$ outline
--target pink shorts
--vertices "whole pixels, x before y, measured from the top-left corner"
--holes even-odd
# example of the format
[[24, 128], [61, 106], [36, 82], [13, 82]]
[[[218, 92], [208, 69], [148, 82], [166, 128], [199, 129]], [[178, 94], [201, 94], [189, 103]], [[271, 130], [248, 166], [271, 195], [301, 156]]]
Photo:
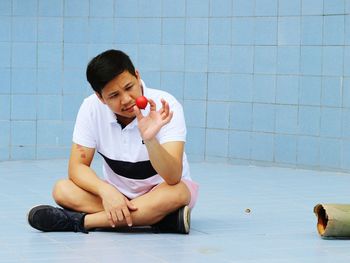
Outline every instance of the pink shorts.
[[[198, 196], [198, 190], [199, 186], [196, 182], [186, 179], [182, 178], [181, 181], [186, 185], [190, 192], [191, 198], [190, 203], [188, 205], [191, 209], [195, 206]], [[157, 188], [158, 185], [154, 187], [150, 190], [152, 191]]]

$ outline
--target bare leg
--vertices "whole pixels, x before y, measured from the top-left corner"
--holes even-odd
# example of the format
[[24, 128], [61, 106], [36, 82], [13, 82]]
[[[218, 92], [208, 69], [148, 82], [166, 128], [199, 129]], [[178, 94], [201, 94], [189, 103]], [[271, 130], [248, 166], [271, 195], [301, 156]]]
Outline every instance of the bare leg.
[[[190, 202], [190, 193], [186, 185], [182, 181], [179, 184], [172, 186], [163, 183], [150, 192], [131, 201], [138, 209], [131, 212], [132, 221], [134, 226], [146, 226], [151, 225], [161, 220], [163, 217]], [[85, 226], [87, 229], [99, 227], [111, 227], [103, 208], [101, 199], [97, 196], [90, 193], [80, 188], [70, 180], [61, 180], [56, 185], [53, 192], [54, 199], [61, 206], [77, 211], [88, 213], [85, 218]], [[117, 227], [127, 226], [125, 220], [117, 222]]]

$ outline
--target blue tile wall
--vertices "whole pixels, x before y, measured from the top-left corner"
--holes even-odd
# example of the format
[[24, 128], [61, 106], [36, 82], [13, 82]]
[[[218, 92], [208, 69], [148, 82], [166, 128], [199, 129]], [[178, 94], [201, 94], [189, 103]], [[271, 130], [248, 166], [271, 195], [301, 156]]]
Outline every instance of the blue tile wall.
[[92, 92], [85, 78], [86, 65], [93, 56], [107, 49], [115, 48], [124, 50], [129, 54], [148, 86], [163, 89], [171, 93], [183, 104], [188, 128], [186, 150], [191, 160], [206, 161], [220, 160], [255, 164], [284, 165], [307, 168], [349, 171], [350, 125], [350, 2], [346, 0], [184, 0], [177, 1], [165, 0], [90, 0], [2, 0], [0, 4], [0, 136], [1, 160], [13, 159], [58, 158], [68, 157], [75, 117], [83, 98]]

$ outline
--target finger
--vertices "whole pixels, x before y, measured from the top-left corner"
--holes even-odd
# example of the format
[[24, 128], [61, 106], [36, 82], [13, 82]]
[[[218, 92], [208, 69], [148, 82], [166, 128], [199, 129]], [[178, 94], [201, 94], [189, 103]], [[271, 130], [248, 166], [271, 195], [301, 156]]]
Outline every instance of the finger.
[[152, 99], [148, 99], [148, 101], [150, 105], [150, 111], [156, 111], [156, 104]]
[[131, 201], [127, 200], [126, 203], [128, 207], [129, 210], [136, 211], [138, 209]]
[[112, 214], [112, 218], [114, 225], [116, 225], [118, 221], [117, 211], [112, 211], [111, 214]]
[[171, 111], [168, 116], [164, 119], [163, 120], [164, 125], [168, 123], [169, 123], [173, 116], [173, 112]]
[[143, 118], [143, 114], [142, 114], [140, 109], [135, 105], [133, 108], [137, 119], [139, 121]]
[[127, 207], [124, 207], [122, 210], [127, 224], [130, 228], [132, 225], [132, 219], [129, 211]]
[[106, 212], [107, 217], [109, 224], [110, 222], [111, 227], [113, 227], [114, 229], [115, 225], [115, 224], [112, 218], [112, 216], [111, 212]]
[[122, 211], [120, 210], [118, 211], [117, 211], [116, 215], [117, 213], [117, 217], [119, 221], [123, 221], [124, 217]]

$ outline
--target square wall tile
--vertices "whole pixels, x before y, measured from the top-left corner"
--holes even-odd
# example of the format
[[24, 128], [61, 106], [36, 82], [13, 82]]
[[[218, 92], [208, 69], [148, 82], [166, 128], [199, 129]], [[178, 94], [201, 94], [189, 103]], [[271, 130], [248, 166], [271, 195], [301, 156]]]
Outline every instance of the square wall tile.
[[37, 119], [40, 120], [60, 120], [62, 116], [62, 96], [60, 95], [38, 95], [37, 100], [38, 106]]
[[0, 42], [0, 67], [6, 67], [10, 68], [11, 66], [11, 43], [9, 42]]
[[299, 106], [298, 122], [299, 132], [300, 135], [309, 135], [318, 136], [320, 133], [320, 126], [321, 112], [320, 107], [306, 106]]
[[147, 71], [145, 70], [140, 72], [142, 73], [141, 75], [143, 80], [145, 81], [146, 85], [150, 85], [156, 87], [160, 87], [161, 85], [161, 73], [158, 71]]
[[36, 70], [34, 69], [28, 69], [24, 68], [22, 69], [13, 69], [12, 72], [12, 85], [11, 83], [12, 89], [12, 94], [35, 94], [36, 92], [37, 83]]
[[300, 71], [300, 47], [288, 46], [289, 47], [283, 46], [278, 48], [277, 71], [280, 74], [293, 74], [298, 75]]
[[9, 95], [0, 95], [0, 120], [10, 120], [11, 98], [11, 96]]
[[37, 75], [37, 93], [40, 94], [61, 94], [62, 92], [62, 74], [61, 70], [51, 69], [38, 69]]
[[255, 104], [257, 103], [253, 104], [253, 129], [254, 131], [267, 132], [274, 132], [275, 130], [275, 105], [269, 104]]
[[[39, 43], [38, 46], [38, 67], [41, 68], [52, 68], [59, 69], [62, 67], [63, 57], [63, 48], [61, 43]], [[65, 61], [69, 61], [68, 54], [64, 54], [67, 55], [64, 57]]]
[[162, 45], [161, 53], [162, 57], [162, 62], [161, 66], [162, 70], [167, 71], [179, 71], [183, 72], [184, 70], [184, 64], [185, 56], [184, 51], [185, 53], [184, 46], [182, 45]]
[[348, 140], [343, 140], [342, 143], [342, 154], [341, 167], [344, 169], [349, 169], [350, 167], [350, 141]]
[[232, 20], [232, 41], [231, 41], [233, 45], [253, 45], [255, 41], [255, 18], [253, 17], [233, 17]]
[[292, 0], [294, 1], [286, 0], [279, 0], [278, 5], [278, 15], [281, 16], [300, 16], [301, 12], [301, 0]]
[[188, 127], [199, 127], [204, 128], [206, 124], [206, 114], [207, 110], [206, 107], [206, 102], [204, 101], [189, 100], [185, 100], [184, 103], [184, 110], [186, 121]]
[[163, 18], [162, 21], [162, 43], [165, 44], [173, 44], [171, 45], [178, 44], [184, 44], [185, 40], [185, 18]]
[[323, 46], [323, 72], [321, 72], [325, 75], [335, 76], [339, 76], [343, 75], [343, 65], [344, 47], [338, 46]]
[[207, 105], [207, 110], [206, 127], [210, 128], [219, 129], [228, 129], [229, 125], [230, 104], [226, 102], [213, 102], [209, 101]]
[[37, 65], [37, 44], [35, 43], [26, 43], [16, 42], [12, 44], [12, 67], [17, 68], [21, 68], [28, 67], [35, 68]]
[[252, 160], [261, 161], [269, 161], [269, 162], [273, 161], [274, 155], [274, 138], [273, 134], [263, 133], [252, 133], [251, 138], [251, 146], [252, 144], [251, 151], [251, 158]]
[[41, 42], [62, 42], [63, 40], [63, 19], [61, 16], [60, 18], [56, 17], [39, 17], [38, 20], [38, 41]]
[[25, 1], [17, 0], [13, 0], [12, 3], [12, 15], [17, 16], [37, 16], [38, 8], [37, 0], [31, 0]]
[[[345, 43], [346, 45], [350, 45], [350, 16], [348, 15], [346, 15], [345, 18]], [[350, 11], [348, 12], [349, 14], [350, 12]]]
[[[278, 44], [281, 45], [300, 45], [301, 38], [300, 23], [301, 25], [300, 18], [301, 17], [279, 17], [278, 22]], [[293, 2], [295, 1], [290, 1]]]
[[297, 137], [292, 135], [276, 135], [274, 139], [274, 157], [275, 162], [291, 164], [296, 164], [296, 160], [297, 156], [296, 157], [297, 151]]
[[350, 109], [342, 109], [342, 137], [348, 139], [350, 138]]
[[230, 45], [231, 43], [231, 26], [232, 22], [230, 18], [210, 18], [209, 21], [209, 44], [218, 45]]
[[64, 61], [63, 60], [64, 67], [65, 69], [70, 68], [76, 68], [80, 69], [85, 68], [89, 60], [88, 57], [88, 45], [86, 44], [70, 44], [68, 43], [64, 45], [63, 55]]
[[276, 45], [277, 43], [277, 30], [278, 26], [277, 19], [276, 17], [255, 17], [255, 45]]
[[350, 77], [350, 46], [345, 46], [344, 49], [344, 76], [346, 76]]
[[255, 16], [277, 16], [278, 8], [278, 0], [256, 0], [255, 3]]
[[115, 36], [114, 40], [116, 43], [133, 44], [138, 44], [139, 42], [139, 38], [140, 32], [139, 23], [138, 19], [132, 18], [115, 18]]
[[218, 100], [225, 101], [230, 100], [230, 94], [232, 94], [231, 89], [232, 91], [232, 78], [231, 74], [219, 73], [209, 73], [208, 76], [208, 100]]
[[161, 75], [161, 89], [168, 92], [173, 95], [176, 99], [181, 100], [183, 100], [184, 96], [183, 86], [184, 80], [184, 73], [182, 72], [162, 72]]
[[12, 13], [12, 1], [10, 0], [2, 0], [4, 1], [0, 1], [0, 15], [11, 15]]
[[324, 25], [323, 44], [326, 45], [344, 45], [345, 31], [344, 16], [324, 16]]
[[320, 105], [321, 99], [322, 81], [322, 77], [304, 76], [301, 79], [300, 88], [299, 93], [300, 91], [299, 98], [299, 103], [303, 105]]
[[233, 0], [233, 10], [232, 12], [233, 16], [254, 16], [255, 6], [255, 0]]
[[10, 158], [10, 147], [1, 147], [0, 150], [0, 161], [8, 161]]
[[322, 46], [301, 46], [300, 68], [300, 72], [304, 75], [321, 75], [322, 73]]
[[324, 77], [323, 79], [322, 94], [322, 100], [321, 102], [323, 106], [340, 107], [342, 106], [342, 84], [343, 78], [341, 77]]
[[253, 75], [251, 74], [233, 74], [232, 77], [232, 86], [231, 97], [233, 101], [246, 102], [252, 102], [253, 96]]
[[186, 154], [191, 155], [199, 156], [203, 158], [204, 160], [205, 146], [205, 129], [203, 128], [189, 127], [187, 131], [187, 140], [185, 146], [185, 148]]
[[88, 43], [89, 37], [88, 39], [89, 26], [88, 19], [86, 18], [77, 17], [73, 17], [71, 18], [65, 18], [64, 21], [64, 43]]
[[59, 146], [60, 144], [61, 137], [63, 133], [63, 129], [62, 121], [43, 120], [39, 120], [37, 124], [37, 145], [40, 146]]
[[211, 45], [209, 48], [208, 66], [208, 70], [212, 72], [230, 72], [231, 68], [231, 46], [218, 46]]
[[90, 0], [90, 16], [93, 17], [113, 17], [114, 13], [114, 0]]
[[12, 20], [12, 41], [17, 42], [36, 42], [37, 40], [37, 18], [35, 17], [13, 17]]
[[162, 16], [165, 17], [184, 17], [186, 13], [186, 1], [184, 0], [175, 1], [169, 0], [163, 0], [162, 3]]
[[301, 35], [301, 44], [304, 45], [322, 45], [323, 41], [323, 17], [321, 16], [302, 16]]
[[63, 0], [38, 0], [38, 15], [41, 16], [62, 16], [63, 14]]
[[302, 15], [322, 15], [323, 13], [323, 0], [302, 0]]
[[[106, 43], [110, 44], [113, 43], [114, 39], [114, 19], [112, 18], [90, 18], [89, 21], [89, 27], [88, 31], [89, 37], [89, 42], [92, 43]], [[103, 30], [100, 29], [103, 28]]]
[[189, 17], [207, 17], [209, 14], [209, 0], [187, 0], [186, 3], [186, 16]]
[[11, 123], [9, 119], [5, 120], [0, 120], [0, 132], [1, 136], [0, 137], [0, 146], [1, 148], [5, 148], [9, 146], [10, 146], [11, 130]]
[[208, 46], [204, 45], [185, 45], [185, 71], [188, 72], [205, 72], [207, 71], [208, 59]]
[[320, 152], [320, 139], [317, 137], [303, 136], [299, 136], [297, 140], [297, 162], [299, 165], [314, 166], [314, 167], [319, 165], [320, 163], [319, 150]]
[[273, 46], [257, 46], [255, 47], [254, 58], [254, 71], [255, 73], [274, 74], [276, 73], [276, 69], [277, 65], [276, 66], [277, 58], [277, 48]]
[[84, 94], [84, 93], [89, 85], [86, 79], [85, 74], [85, 70], [71, 69], [65, 69], [63, 73], [63, 85], [62, 90], [63, 94]]
[[12, 33], [11, 26], [11, 17], [0, 17], [0, 41], [6, 41], [10, 42], [11, 40], [11, 31]]
[[234, 73], [253, 73], [254, 69], [254, 47], [252, 46], [232, 46], [232, 56], [231, 60], [232, 66], [231, 71]]
[[276, 80], [274, 75], [256, 75], [258, 74], [254, 75], [253, 94], [253, 100], [254, 102], [273, 103], [275, 102], [276, 92], [276, 87], [275, 89], [276, 84]]
[[36, 95], [12, 95], [11, 112], [11, 119], [16, 120], [35, 120], [36, 118], [37, 104]]
[[276, 92], [276, 103], [285, 104], [298, 104], [299, 90], [299, 76], [285, 75], [278, 75], [277, 77]]
[[206, 73], [192, 72], [194, 73], [188, 72], [185, 73], [184, 94], [184, 99], [194, 99], [205, 100], [207, 95], [207, 91], [208, 87], [207, 82], [208, 74]]
[[341, 164], [341, 151], [342, 147], [341, 144], [341, 140], [337, 139], [333, 139], [321, 138], [320, 143], [320, 166], [323, 168], [339, 168]]
[[231, 158], [242, 159], [250, 159], [251, 143], [251, 133], [249, 132], [235, 131], [230, 131], [229, 136], [229, 152], [228, 156]]
[[56, 159], [61, 158], [59, 159], [65, 158], [69, 158], [70, 154], [70, 147], [44, 147], [40, 146], [36, 148], [36, 153], [37, 157], [36, 158], [40, 160], [41, 159]]
[[237, 130], [240, 130], [251, 131], [252, 127], [252, 116], [253, 110], [252, 103], [244, 103], [234, 102], [236, 103], [231, 103], [230, 109], [229, 120], [229, 128]]
[[160, 44], [161, 42], [161, 30], [162, 32], [161, 23], [161, 19], [159, 18], [139, 18], [139, 29], [141, 33], [139, 35], [139, 39], [140, 43], [145, 44]]
[[275, 126], [275, 132], [279, 134], [297, 134], [298, 128], [298, 106], [286, 105], [276, 105], [275, 108], [276, 123]]
[[0, 77], [1, 81], [0, 88], [0, 94], [9, 94], [11, 91], [11, 70], [9, 69], [4, 68], [0, 68]]
[[321, 136], [338, 138], [341, 137], [342, 117], [342, 112], [340, 108], [322, 108], [321, 111], [321, 119], [320, 134]]
[[36, 144], [36, 121], [12, 121], [11, 124], [11, 145], [14, 146], [30, 146], [28, 145], [35, 146]]
[[139, 11], [139, 17], [161, 17], [162, 11], [161, 9], [162, 5], [162, 1], [160, 0], [137, 0], [139, 1], [138, 5]]
[[230, 17], [232, 14], [232, 0], [210, 0], [210, 9], [209, 16], [214, 17]]
[[185, 43], [188, 44], [208, 44], [208, 37], [209, 39], [208, 30], [208, 18], [188, 18], [190, 19], [186, 19], [186, 24]]
[[141, 70], [154, 71], [160, 71], [161, 61], [161, 53], [160, 51], [161, 49], [159, 45], [139, 45], [139, 58], [138, 56], [139, 62], [139, 67]]
[[324, 0], [324, 14], [344, 14], [345, 8], [345, 1], [343, 0]]
[[207, 129], [206, 138], [206, 154], [207, 156], [218, 157], [227, 157], [228, 153], [228, 132], [227, 130]]
[[76, 120], [75, 119], [81, 104], [83, 100], [83, 96], [81, 95], [75, 95], [69, 94], [71, 95], [63, 95], [62, 110], [62, 119], [66, 121]]
[[[89, 2], [85, 0], [71, 0], [67, 1], [64, 1], [64, 15], [67, 17], [80, 17], [85, 16], [85, 17], [89, 16]], [[128, 1], [126, 2], [132, 2], [130, 1], [132, 0]]]

